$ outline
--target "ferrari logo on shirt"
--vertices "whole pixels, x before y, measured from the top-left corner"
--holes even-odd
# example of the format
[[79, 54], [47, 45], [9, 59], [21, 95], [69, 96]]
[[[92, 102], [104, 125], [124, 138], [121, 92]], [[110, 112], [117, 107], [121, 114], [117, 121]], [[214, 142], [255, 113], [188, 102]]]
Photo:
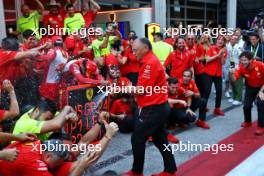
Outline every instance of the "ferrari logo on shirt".
[[146, 65], [146, 66], [143, 73], [143, 77], [149, 79], [150, 79], [151, 66], [150, 65]]
[[88, 101], [91, 101], [93, 97], [93, 89], [87, 89], [86, 92], [86, 97]]
[[258, 73], [259, 69], [258, 66], [257, 68], [256, 66], [255, 69]]

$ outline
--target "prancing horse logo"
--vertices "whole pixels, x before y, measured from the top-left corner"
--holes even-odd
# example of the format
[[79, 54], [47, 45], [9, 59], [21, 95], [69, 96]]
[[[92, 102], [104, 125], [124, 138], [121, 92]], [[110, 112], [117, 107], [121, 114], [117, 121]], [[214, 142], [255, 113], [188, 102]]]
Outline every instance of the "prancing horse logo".
[[86, 92], [86, 97], [88, 101], [91, 101], [93, 97], [93, 93], [94, 93], [93, 89], [87, 89]]

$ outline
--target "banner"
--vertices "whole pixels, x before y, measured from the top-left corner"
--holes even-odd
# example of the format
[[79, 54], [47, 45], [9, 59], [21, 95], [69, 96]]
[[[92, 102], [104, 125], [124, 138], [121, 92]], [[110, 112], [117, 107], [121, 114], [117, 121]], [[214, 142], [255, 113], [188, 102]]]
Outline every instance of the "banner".
[[77, 113], [78, 118], [77, 122], [67, 122], [64, 128], [65, 132], [71, 135], [74, 143], [77, 143], [85, 133], [87, 133], [98, 121], [98, 116], [99, 112], [103, 111], [108, 111], [109, 109], [109, 102], [108, 97], [106, 93], [101, 93], [99, 88], [97, 87], [91, 87], [88, 85], [79, 85], [77, 86], [68, 87], [67, 90], [67, 104], [73, 107]]

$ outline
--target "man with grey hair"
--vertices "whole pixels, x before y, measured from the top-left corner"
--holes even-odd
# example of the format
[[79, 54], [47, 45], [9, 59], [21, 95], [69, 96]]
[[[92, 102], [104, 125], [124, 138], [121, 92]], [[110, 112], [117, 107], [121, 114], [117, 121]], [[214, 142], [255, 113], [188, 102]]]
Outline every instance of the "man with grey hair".
[[165, 72], [159, 60], [152, 51], [152, 47], [150, 41], [145, 38], [141, 38], [134, 41], [132, 48], [140, 64], [139, 74], [137, 86], [130, 87], [128, 92], [136, 94], [136, 99], [139, 109], [138, 117], [133, 134], [131, 139], [134, 161], [132, 170], [122, 175], [125, 176], [143, 176], [144, 159], [145, 151], [145, 144], [148, 138], [152, 136], [154, 145], [158, 148], [163, 158], [165, 170], [158, 174], [154, 174], [154, 176], [161, 176], [165, 175], [170, 176], [175, 176], [177, 170], [174, 158], [168, 143], [166, 136], [165, 124], [169, 115], [170, 109], [168, 102], [168, 93], [167, 95], [168, 88], [166, 80]]

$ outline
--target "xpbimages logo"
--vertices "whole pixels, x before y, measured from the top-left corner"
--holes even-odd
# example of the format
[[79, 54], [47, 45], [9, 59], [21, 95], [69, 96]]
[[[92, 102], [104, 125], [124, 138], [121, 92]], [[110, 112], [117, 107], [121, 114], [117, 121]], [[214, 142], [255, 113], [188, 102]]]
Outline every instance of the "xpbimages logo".
[[101, 144], [95, 144], [97, 145], [92, 144], [88, 144], [88, 145], [83, 143], [81, 144], [65, 144], [57, 142], [53, 143], [55, 142], [46, 141], [48, 142], [41, 144], [32, 144], [33, 149], [32, 150], [32, 151], [36, 151], [40, 153], [41, 154], [44, 152], [61, 151], [77, 152], [80, 151], [80, 154], [85, 154], [86, 152], [95, 151], [101, 151], [102, 149], [102, 148]]
[[230, 152], [234, 151], [234, 144], [199, 144], [191, 143], [189, 140], [187, 143], [183, 143], [181, 140], [178, 144], [163, 144], [164, 148], [163, 151], [168, 151], [173, 153], [171, 154], [173, 154], [178, 151], [181, 152], [200, 152], [207, 151], [212, 153], [213, 154], [217, 154], [220, 152], [218, 151], [225, 152]]
[[197, 26], [193, 27], [190, 26], [186, 28], [182, 27], [174, 28], [163, 28], [164, 32], [165, 30], [164, 34], [171, 36], [174, 38], [176, 36], [194, 35], [196, 36], [203, 35], [209, 35], [213, 38], [217, 38], [220, 35], [226, 36], [227, 35], [233, 35], [234, 33], [234, 29], [232, 28], [202, 28], [201, 26]]
[[129, 94], [131, 92], [135, 92], [135, 91], [139, 94], [146, 94], [144, 95], [149, 96], [153, 95], [153, 93], [157, 94], [162, 93], [167, 93], [168, 91], [168, 87], [166, 86], [161, 86], [163, 87], [157, 86], [144, 86], [146, 87], [140, 86], [120, 86], [112, 85], [110, 86], [98, 86], [98, 90], [99, 89], [97, 93], [117, 94], [121, 93], [124, 94]]

